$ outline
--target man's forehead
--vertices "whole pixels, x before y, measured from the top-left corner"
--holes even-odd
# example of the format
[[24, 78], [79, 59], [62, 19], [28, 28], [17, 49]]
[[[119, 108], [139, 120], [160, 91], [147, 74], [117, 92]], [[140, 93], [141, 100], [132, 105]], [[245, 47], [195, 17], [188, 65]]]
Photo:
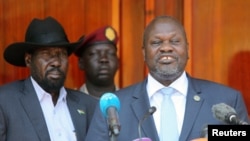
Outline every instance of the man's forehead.
[[182, 33], [182, 28], [176, 24], [175, 24], [171, 22], [164, 22], [155, 24], [150, 28], [149, 33], [150, 34], [155, 33], [159, 34], [158, 33], [160, 34], [161, 33], [171, 33], [173, 32], [178, 33]]

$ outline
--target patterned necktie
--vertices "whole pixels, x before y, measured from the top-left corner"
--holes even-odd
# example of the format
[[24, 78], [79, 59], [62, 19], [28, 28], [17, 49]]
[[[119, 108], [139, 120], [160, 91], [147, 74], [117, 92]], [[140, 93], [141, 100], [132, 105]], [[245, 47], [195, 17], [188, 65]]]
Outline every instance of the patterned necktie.
[[161, 107], [161, 120], [160, 137], [160, 141], [177, 141], [179, 140], [179, 136], [177, 124], [176, 113], [174, 105], [171, 99], [171, 95], [173, 94], [174, 90], [174, 89], [170, 87], [166, 87], [162, 89], [161, 90], [161, 91], [163, 95], [163, 99]]

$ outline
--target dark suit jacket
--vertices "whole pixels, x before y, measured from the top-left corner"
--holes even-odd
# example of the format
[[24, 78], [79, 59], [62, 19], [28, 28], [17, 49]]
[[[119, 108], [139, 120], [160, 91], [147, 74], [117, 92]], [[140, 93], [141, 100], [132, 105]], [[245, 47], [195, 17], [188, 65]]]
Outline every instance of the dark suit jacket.
[[[214, 104], [217, 104], [222, 102], [227, 104], [234, 108], [238, 114], [241, 119], [245, 121], [249, 121], [246, 108], [244, 104], [242, 96], [240, 92], [225, 86], [212, 82], [188, 77], [189, 84], [186, 105], [185, 115], [182, 130], [180, 136], [180, 141], [189, 141], [193, 139], [197, 138], [201, 136], [201, 132], [204, 127], [209, 124], [224, 124], [219, 121], [213, 117], [213, 114], [211, 108]], [[116, 93], [120, 100], [121, 106], [119, 113], [119, 119], [121, 126], [120, 134], [117, 138], [118, 141], [131, 141], [139, 137], [138, 132], [138, 125], [139, 121], [144, 115], [150, 106], [146, 88], [147, 79], [142, 82], [127, 88], [122, 89]], [[101, 114], [98, 106], [97, 108], [85, 141], [109, 141], [108, 128], [105, 120]], [[143, 122], [141, 128], [142, 133], [142, 137], [148, 137], [152, 139], [152, 141], [159, 141], [158, 135], [156, 129], [152, 115], [150, 117]], [[200, 97], [200, 100], [194, 100], [194, 96]]]
[[[50, 141], [50, 137], [48, 131], [41, 107], [30, 78], [28, 79], [14, 82], [4, 85], [0, 87], [0, 141]], [[92, 118], [97, 100], [87, 95], [75, 90], [66, 89], [67, 93], [67, 102], [70, 113], [75, 129], [75, 133], [77, 137], [77, 141], [83, 141], [86, 135], [89, 124]], [[80, 109], [84, 112], [79, 112]]]

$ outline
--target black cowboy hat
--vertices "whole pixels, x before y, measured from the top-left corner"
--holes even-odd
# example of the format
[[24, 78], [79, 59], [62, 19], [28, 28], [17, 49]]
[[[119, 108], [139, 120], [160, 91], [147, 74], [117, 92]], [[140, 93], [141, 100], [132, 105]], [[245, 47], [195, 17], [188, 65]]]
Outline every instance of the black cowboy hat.
[[11, 44], [5, 49], [4, 54], [4, 59], [9, 63], [16, 66], [26, 67], [25, 61], [24, 59], [25, 53], [38, 48], [43, 47], [66, 47], [68, 51], [68, 55], [70, 55], [80, 43], [80, 41], [73, 43], [69, 43], [69, 41], [65, 32], [61, 24], [53, 18], [52, 17], [48, 17], [43, 20], [37, 19], [33, 19], [27, 29], [25, 38], [25, 42], [19, 42]]

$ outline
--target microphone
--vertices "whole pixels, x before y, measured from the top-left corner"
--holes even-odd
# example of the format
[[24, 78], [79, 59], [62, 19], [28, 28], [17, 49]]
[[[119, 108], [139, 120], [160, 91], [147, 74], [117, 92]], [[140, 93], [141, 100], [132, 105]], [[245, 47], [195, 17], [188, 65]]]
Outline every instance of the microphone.
[[118, 98], [115, 94], [111, 93], [105, 93], [101, 96], [100, 101], [100, 108], [103, 115], [107, 120], [111, 134], [117, 136], [119, 134], [120, 130], [120, 125], [118, 115], [118, 113], [120, 109], [120, 102]]
[[153, 107], [150, 107], [146, 113], [144, 115], [142, 119], [140, 119], [138, 126], [138, 130], [139, 138], [132, 141], [150, 141], [152, 140], [148, 138], [144, 138], [143, 140], [141, 133], [141, 126], [144, 120], [146, 119], [156, 111], [156, 107], [152, 106]]
[[236, 112], [235, 109], [234, 109], [228, 105], [224, 103], [220, 103], [212, 106], [212, 110], [214, 117], [221, 121], [222, 121], [228, 124], [235, 125], [248, 125], [248, 123], [239, 119], [239, 117], [238, 117]]
[[208, 125], [204, 126], [201, 132], [201, 138], [208, 138], [208, 126], [206, 126]]

